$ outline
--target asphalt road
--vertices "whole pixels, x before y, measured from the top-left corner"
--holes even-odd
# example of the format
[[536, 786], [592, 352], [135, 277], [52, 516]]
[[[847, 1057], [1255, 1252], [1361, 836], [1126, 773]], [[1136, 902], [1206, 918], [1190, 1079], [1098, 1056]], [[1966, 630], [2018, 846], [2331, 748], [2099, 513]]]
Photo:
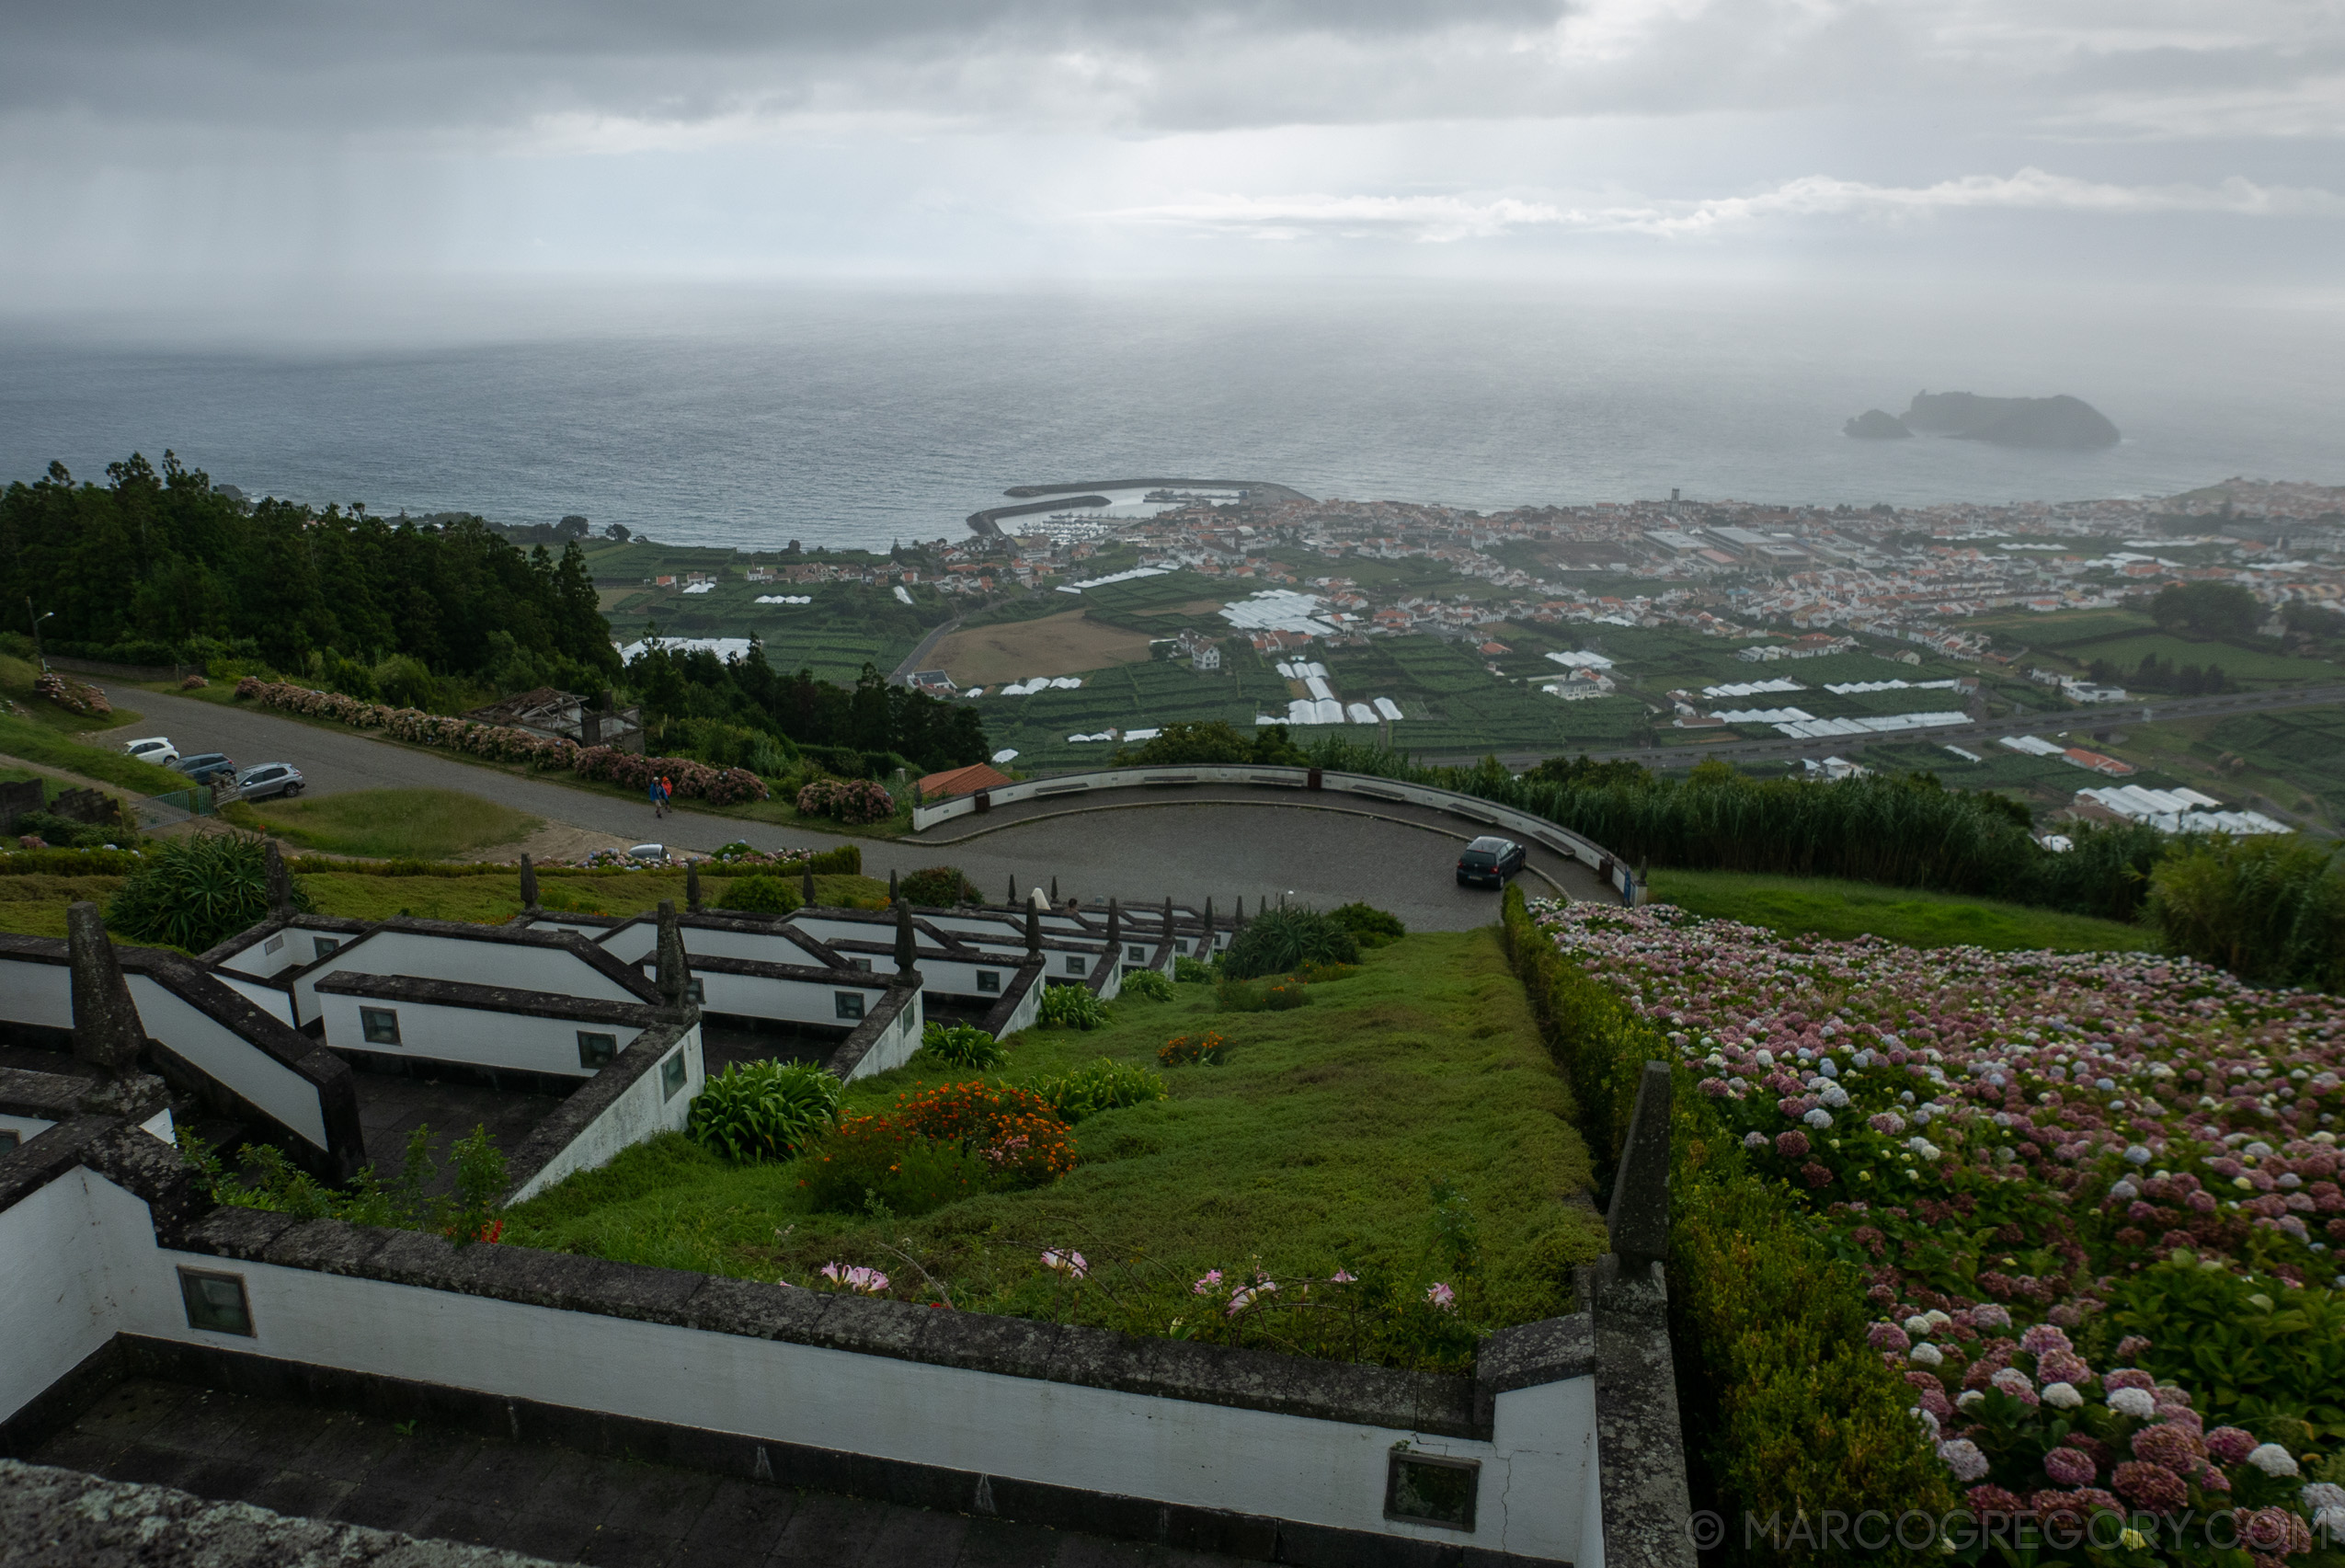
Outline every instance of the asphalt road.
[[[312, 795], [386, 787], [447, 788], [483, 796], [551, 821], [704, 853], [738, 839], [765, 850], [859, 842], [867, 872], [878, 876], [942, 864], [959, 865], [990, 898], [1001, 897], [1014, 877], [1020, 889], [1058, 882], [1061, 895], [1153, 903], [1170, 895], [1185, 903], [1288, 898], [1322, 908], [1359, 899], [1397, 913], [1414, 929], [1470, 929], [1496, 919], [1497, 894], [1454, 885], [1455, 856], [1476, 826], [1413, 808], [1350, 802], [1308, 807], [1283, 790], [1253, 799], [1184, 800], [1164, 790], [1120, 792], [1041, 817], [1016, 818], [971, 836], [967, 818], [943, 825], [923, 840], [867, 841], [681, 809], [656, 821], [647, 805], [501, 771], [350, 731], [314, 726], [259, 710], [125, 687], [108, 689], [110, 701], [145, 715], [117, 737], [167, 735], [182, 751], [223, 750], [241, 765], [286, 761], [304, 773]], [[1540, 851], [1522, 881], [1527, 894], [1550, 897], [1558, 884], [1579, 898], [1604, 896], [1590, 873]]]
[[[2329, 685], [2270, 692], [2158, 699], [2010, 716], [1962, 725], [1870, 737], [1847, 736], [1811, 739], [1790, 738], [1648, 748], [1590, 753], [1599, 760], [1629, 759], [1653, 767], [1687, 765], [1711, 756], [1744, 761], [1846, 755], [1875, 743], [1905, 743], [1920, 740], [1939, 745], [2035, 732], [2073, 733], [2179, 718], [2295, 708], [2345, 702], [2345, 686]], [[1500, 761], [1518, 771], [1536, 764], [1550, 752], [1501, 753]], [[1470, 765], [1479, 758], [1456, 757], [1426, 761]]]

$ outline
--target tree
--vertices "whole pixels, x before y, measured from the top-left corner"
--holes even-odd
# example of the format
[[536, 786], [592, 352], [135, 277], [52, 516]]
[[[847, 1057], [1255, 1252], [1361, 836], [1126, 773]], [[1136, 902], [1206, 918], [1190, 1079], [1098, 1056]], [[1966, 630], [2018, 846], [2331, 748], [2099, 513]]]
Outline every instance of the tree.
[[2235, 584], [2206, 582], [2168, 585], [2152, 601], [2148, 611], [2160, 626], [2169, 630], [2182, 629], [2206, 636], [2234, 636], [2251, 633], [2262, 618], [2261, 607], [2249, 590]]

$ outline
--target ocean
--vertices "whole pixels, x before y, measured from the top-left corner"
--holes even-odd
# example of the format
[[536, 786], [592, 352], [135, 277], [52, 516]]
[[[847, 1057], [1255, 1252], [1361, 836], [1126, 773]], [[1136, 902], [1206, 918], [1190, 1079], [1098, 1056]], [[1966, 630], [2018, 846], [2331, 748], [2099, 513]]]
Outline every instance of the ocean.
[[[2331, 303], [2267, 303], [2117, 292], [2014, 301], [1996, 292], [1750, 286], [1690, 289], [1344, 282], [1321, 285], [1160, 284], [956, 292], [907, 288], [532, 289], [445, 300], [349, 300], [333, 310], [0, 319], [0, 481], [36, 478], [54, 458], [86, 479], [134, 449], [159, 462], [164, 448], [247, 492], [415, 513], [460, 509], [518, 523], [581, 514], [669, 542], [763, 548], [955, 536], [1009, 484], [1163, 475], [1273, 479], [1318, 496], [1442, 502], [1482, 509], [1667, 496], [1859, 506], [2173, 494], [2235, 475], [2345, 484], [2345, 315]], [[2122, 445], [2088, 453], [2020, 452], [1936, 439], [1866, 443], [1841, 435], [1844, 419], [1923, 390], [2082, 396], [2121, 427]]]

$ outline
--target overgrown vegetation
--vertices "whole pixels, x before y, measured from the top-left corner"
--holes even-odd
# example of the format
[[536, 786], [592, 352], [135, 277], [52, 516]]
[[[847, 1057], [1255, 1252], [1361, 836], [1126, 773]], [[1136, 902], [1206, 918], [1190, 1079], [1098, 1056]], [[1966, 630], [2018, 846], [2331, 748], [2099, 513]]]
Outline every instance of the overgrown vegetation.
[[718, 908], [734, 911], [788, 915], [802, 906], [802, 892], [798, 887], [778, 876], [764, 873], [731, 878], [718, 902]]
[[937, 1064], [949, 1069], [976, 1071], [989, 1070], [1001, 1065], [1009, 1058], [1006, 1048], [989, 1032], [969, 1024], [957, 1024], [949, 1025], [932, 1020], [924, 1025], [921, 1049]]
[[[672, 1135], [628, 1150], [510, 1212], [509, 1240], [634, 1262], [825, 1287], [825, 1265], [885, 1273], [879, 1291], [909, 1300], [1429, 1369], [1464, 1370], [1482, 1333], [1570, 1310], [1572, 1269], [1604, 1250], [1601, 1226], [1570, 1197], [1589, 1185], [1570, 1094], [1538, 1040], [1523, 993], [1490, 932], [1418, 935], [1377, 951], [1317, 1009], [1264, 1016], [1218, 1013], [1208, 989], [1183, 986], [1171, 1003], [1127, 1011], [1092, 1033], [1031, 1031], [1010, 1042], [1028, 1099], [963, 1081], [942, 1082], [925, 1061], [847, 1086], [840, 1131], [795, 1162], [738, 1164]], [[1004, 1121], [1040, 1104], [1075, 1145], [1072, 1171], [1037, 1185], [1001, 1178], [985, 1154]], [[1172, 1033], [1221, 1036], [1235, 1047], [1218, 1067], [1158, 1071], [1155, 1054]], [[862, 1125], [864, 1117], [941, 1134], [909, 1139]], [[1081, 1121], [1070, 1130], [1053, 1098], [1061, 1095]], [[1135, 1098], [1155, 1080], [1166, 1097]]]
[[1238, 931], [1222, 955], [1222, 971], [1229, 979], [1241, 980], [1289, 973], [1308, 964], [1355, 963], [1360, 956], [1359, 944], [1348, 925], [1323, 912], [1301, 908], [1279, 909], [1261, 912]]
[[[143, 864], [125, 879], [104, 909], [109, 930], [130, 941], [166, 944], [200, 953], [266, 919], [269, 906], [264, 840], [238, 832], [195, 835], [164, 842], [148, 854]], [[309, 910], [314, 903], [301, 878], [292, 879], [293, 904], [296, 910]]]
[[918, 869], [901, 878], [899, 892], [906, 902], [923, 907], [943, 907], [982, 902], [982, 896], [974, 884], [956, 866], [941, 865]]
[[1150, 1001], [1169, 1001], [1173, 994], [1173, 981], [1159, 970], [1140, 969], [1124, 976], [1118, 996]]
[[2339, 867], [2336, 850], [2293, 838], [2209, 839], [2182, 846], [2156, 866], [2151, 877], [2148, 913], [2169, 950], [2219, 965], [2257, 985], [2306, 987], [2335, 991], [2345, 988], [2345, 870]]
[[508, 1182], [507, 1162], [481, 1125], [450, 1148], [455, 1177], [451, 1192], [427, 1196], [439, 1173], [429, 1126], [419, 1125], [410, 1133], [398, 1174], [386, 1178], [369, 1165], [345, 1188], [318, 1182], [271, 1145], [246, 1145], [236, 1152], [243, 1173], [229, 1171], [212, 1148], [186, 1128], [179, 1129], [178, 1145], [200, 1186], [218, 1204], [290, 1214], [302, 1219], [336, 1219], [349, 1224], [436, 1231], [461, 1247], [500, 1240], [505, 1223], [493, 1210]]
[[1069, 1028], [1086, 1031], [1104, 1027], [1110, 1021], [1109, 1007], [1085, 986], [1079, 984], [1048, 985], [1038, 1006], [1038, 1023], [1046, 1028]]
[[1704, 760], [1683, 780], [1655, 775], [1633, 763], [1555, 760], [1517, 777], [1490, 758], [1475, 768], [1426, 768], [1380, 748], [1332, 738], [1313, 748], [1312, 760], [1322, 767], [1405, 779], [1460, 791], [1534, 814], [1583, 835], [1635, 864], [1845, 878], [1992, 898], [2110, 920], [2130, 921], [2140, 909], [2149, 872], [2166, 846], [2162, 833], [2147, 825], [2085, 826], [2070, 833], [2073, 849], [2054, 853], [2035, 843], [2027, 807], [1999, 794], [1946, 789], [1928, 774], [1857, 777], [1833, 782], [1750, 779], [1717, 759]]

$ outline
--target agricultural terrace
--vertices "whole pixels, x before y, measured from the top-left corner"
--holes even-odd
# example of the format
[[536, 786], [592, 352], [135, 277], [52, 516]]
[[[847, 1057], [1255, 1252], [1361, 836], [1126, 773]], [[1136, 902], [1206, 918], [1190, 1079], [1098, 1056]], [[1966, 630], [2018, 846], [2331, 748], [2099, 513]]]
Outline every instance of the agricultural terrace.
[[[905, 1068], [847, 1087], [840, 1131], [788, 1162], [734, 1163], [681, 1134], [658, 1138], [510, 1212], [507, 1242], [651, 1265], [830, 1288], [855, 1269], [851, 1288], [957, 1308], [1426, 1368], [1465, 1368], [1482, 1333], [1571, 1310], [1573, 1268], [1606, 1250], [1572, 1101], [1493, 932], [1414, 935], [1367, 953], [1358, 967], [1302, 985], [1306, 1005], [1260, 1012], [1265, 995], [1185, 982], [1153, 1002], [1127, 990], [1103, 1028], [1042, 1027], [1009, 1038], [1006, 1062], [984, 1071], [954, 1070], [925, 1051]], [[1071, 1172], [1001, 1180], [930, 1150], [841, 1180], [827, 1162], [852, 1162], [875, 1133], [869, 1117], [908, 1120], [1023, 1087], [1055, 1095], [1069, 1074], [1096, 1074], [1101, 1059], [1161, 1082], [1162, 1097], [1082, 1114], [1074, 1127], [1035, 1133], [1005, 1164], [1063, 1136], [1073, 1145]], [[1219, 1059], [1165, 1064], [1159, 1055], [1176, 1037]]]
[[1667, 1040], [1700, 1098], [1697, 1119], [1733, 1141], [1745, 1166], [1810, 1218], [1873, 1318], [1869, 1342], [1904, 1383], [1945, 1476], [1978, 1512], [2035, 1518], [2134, 1509], [2162, 1517], [2238, 1508], [2263, 1565], [2297, 1561], [2316, 1524], [2345, 1530], [2345, 1287], [2336, 1250], [2345, 1240], [2338, 1133], [2345, 1001], [2307, 992], [2256, 990], [2206, 966], [2146, 955], [1916, 950], [1879, 941], [1787, 937], [1661, 906], [1636, 910], [1539, 904], [1532, 912], [1554, 944]]

